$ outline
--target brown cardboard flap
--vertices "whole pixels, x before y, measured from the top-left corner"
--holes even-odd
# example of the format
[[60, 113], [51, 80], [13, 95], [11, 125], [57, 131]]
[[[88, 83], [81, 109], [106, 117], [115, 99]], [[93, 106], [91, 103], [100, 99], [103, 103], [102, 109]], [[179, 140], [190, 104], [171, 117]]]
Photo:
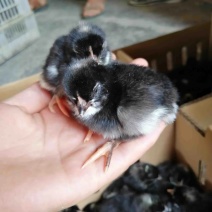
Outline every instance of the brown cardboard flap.
[[[141, 57], [146, 59], [149, 63], [151, 67], [156, 69], [160, 71], [169, 71], [170, 63], [168, 66], [168, 60], [171, 60], [171, 67], [175, 68], [180, 66], [180, 65], [184, 64], [182, 57], [182, 51], [186, 51], [186, 57], [205, 58], [205, 59], [209, 57], [210, 47], [209, 39], [210, 41], [210, 36], [211, 22], [202, 24], [179, 31], [153, 39], [138, 43], [121, 49], [117, 49], [116, 51], [121, 50], [128, 54], [133, 59]], [[200, 55], [197, 46], [201, 46], [201, 53]]]
[[141, 158], [140, 160], [143, 162], [152, 163], [150, 164], [156, 165], [167, 160], [173, 159], [174, 155], [174, 136], [175, 124], [174, 124], [167, 126], [161, 134], [154, 146], [149, 149]]
[[209, 126], [212, 125], [212, 95], [209, 95], [209, 96], [202, 98], [201, 99], [187, 104], [181, 107], [180, 111], [181, 111], [186, 118], [202, 132], [205, 133]]
[[205, 134], [207, 140], [210, 141], [211, 141], [212, 144], [212, 125], [210, 125], [207, 130], [206, 132], [206, 136]]
[[[182, 111], [178, 114], [175, 131], [176, 133], [175, 148], [177, 159], [190, 165], [190, 166], [194, 171], [197, 176], [199, 176], [200, 181], [204, 183], [207, 188], [212, 188], [212, 165], [211, 167], [212, 156], [212, 104], [211, 106], [212, 100], [212, 96], [206, 97], [185, 105], [179, 110]], [[202, 167], [199, 165], [203, 165], [205, 167], [204, 173], [200, 172]], [[200, 133], [200, 129], [205, 131], [204, 133]]]
[[[190, 121], [186, 119], [186, 117], [181, 114], [178, 114], [176, 125], [176, 137], [175, 148], [176, 154], [178, 161], [184, 162], [190, 165], [190, 166], [198, 177], [199, 173], [199, 161], [204, 162], [208, 167], [210, 163], [207, 158], [206, 154], [208, 146], [208, 141], [206, 144], [206, 141], [202, 135], [198, 132], [194, 126]], [[208, 178], [210, 177], [205, 177]], [[211, 182], [211, 177], [210, 180]]]
[[6, 99], [11, 97], [25, 89], [31, 85], [39, 80], [40, 76], [40, 74], [36, 74], [36, 75], [31, 76], [15, 82], [11, 83], [5, 85], [0, 87], [0, 101], [2, 101]]

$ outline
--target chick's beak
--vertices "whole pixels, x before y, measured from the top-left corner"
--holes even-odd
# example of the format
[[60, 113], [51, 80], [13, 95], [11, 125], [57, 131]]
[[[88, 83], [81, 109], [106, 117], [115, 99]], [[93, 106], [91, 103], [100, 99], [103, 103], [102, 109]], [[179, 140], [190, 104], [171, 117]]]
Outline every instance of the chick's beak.
[[84, 115], [84, 114], [87, 110], [90, 105], [89, 101], [88, 103], [84, 104], [78, 104], [78, 111], [80, 115]]
[[78, 111], [80, 115], [83, 115], [85, 113], [85, 109], [82, 105], [78, 105]]

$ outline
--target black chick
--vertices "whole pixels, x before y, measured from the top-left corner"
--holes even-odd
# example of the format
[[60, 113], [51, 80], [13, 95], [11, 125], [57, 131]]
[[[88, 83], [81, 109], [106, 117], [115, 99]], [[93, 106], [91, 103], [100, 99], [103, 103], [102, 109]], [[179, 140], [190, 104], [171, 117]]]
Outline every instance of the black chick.
[[92, 52], [94, 57], [97, 59], [98, 63], [105, 65], [112, 61], [112, 54], [109, 48], [108, 41], [107, 43], [105, 32], [99, 27], [93, 24], [82, 22], [80, 25], [73, 29], [72, 30], [68, 36], [68, 46], [69, 44], [72, 51], [69, 57], [77, 59], [88, 58], [91, 54], [91, 50]]
[[129, 167], [129, 169], [120, 177], [111, 183], [105, 191], [103, 192], [102, 197], [103, 199], [107, 199], [119, 194], [129, 193], [132, 192], [137, 193], [142, 192], [146, 192], [149, 185], [149, 180], [157, 179], [158, 177], [158, 172], [157, 167], [154, 166], [150, 164], [144, 163], [143, 163], [139, 161]]
[[158, 174], [158, 168], [150, 164], [139, 162], [137, 162], [130, 167], [123, 176], [123, 182], [126, 186], [127, 185], [134, 190], [138, 192], [147, 191], [148, 191], [149, 186], [154, 180], [158, 179], [159, 175]]
[[166, 161], [168, 162], [164, 162], [158, 165], [158, 169], [163, 179], [168, 181], [172, 183], [174, 185], [179, 185], [177, 186], [184, 185], [194, 187], [200, 191], [203, 189], [198, 180], [195, 174], [192, 170], [191, 168], [184, 164], [178, 163], [176, 163], [172, 161]]
[[[166, 202], [168, 203], [163, 204], [163, 208], [162, 212], [184, 212], [184, 210], [183, 206], [181, 206], [176, 203], [169, 201], [171, 202]], [[158, 209], [156, 208], [154, 208], [153, 212], [157, 211], [158, 212]]]
[[[83, 210], [85, 212], [137, 212], [164, 212], [168, 212], [166, 204], [167, 204], [167, 198], [160, 194], [161, 195], [145, 193], [140, 194], [132, 193], [119, 193], [117, 195], [107, 199], [101, 199], [97, 202], [86, 206]], [[175, 211], [178, 212], [180, 211]]]
[[[134, 206], [135, 204], [137, 209], [136, 212], [168, 212], [167, 207], [168, 209], [167, 205], [172, 203], [170, 199], [170, 197], [163, 193], [152, 194], [150, 193], [143, 193], [139, 195], [137, 195], [135, 196], [134, 201]], [[171, 210], [171, 212], [179, 212], [181, 211], [177, 211]]]
[[178, 106], [176, 104], [178, 96], [176, 91], [169, 79], [164, 75], [154, 71], [147, 67], [143, 67], [131, 64], [125, 64], [113, 62], [105, 66], [99, 64], [92, 59], [81, 60], [65, 74], [63, 81], [64, 91], [68, 101], [73, 109], [73, 113], [77, 120], [93, 131], [103, 135], [103, 137], [109, 141], [87, 161], [84, 166], [92, 162], [107, 152], [106, 170], [109, 166], [113, 148], [121, 141], [127, 141], [142, 135], [150, 134], [162, 121], [168, 124], [172, 123], [175, 119]]
[[124, 180], [124, 176], [121, 176], [121, 177], [112, 182], [108, 188], [102, 193], [102, 197], [100, 198], [104, 199], [108, 199], [112, 198], [117, 195], [122, 194], [126, 194], [126, 193], [128, 194], [133, 192], [133, 191], [130, 187], [129, 188], [127, 184], [125, 184]]
[[62, 80], [63, 77], [68, 68], [71, 64], [75, 64], [76, 60], [77, 60], [89, 57], [94, 57], [99, 62], [97, 63], [106, 64], [110, 62], [112, 58], [112, 55], [109, 48], [104, 31], [102, 29], [95, 25], [87, 23], [80, 23], [77, 27], [73, 28], [68, 35], [61, 36], [56, 40], [51, 48], [43, 69], [40, 82], [42, 87], [52, 92], [53, 96], [52, 100], [49, 105], [50, 110], [54, 113], [53, 105], [57, 102], [59, 107], [64, 114], [68, 116], [67, 112], [63, 105], [59, 100], [60, 97], [63, 97]]
[[83, 210], [83, 212], [127, 212], [131, 211], [134, 212], [138, 212], [135, 208], [134, 204], [133, 203], [135, 196], [135, 195], [131, 193], [127, 193], [125, 194], [117, 194], [117, 195], [107, 199], [100, 199], [98, 202], [87, 205]]
[[177, 186], [179, 187], [175, 187], [173, 194], [173, 200], [178, 204], [184, 209], [183, 212], [211, 212], [212, 210], [212, 197], [211, 193], [202, 193], [200, 192], [195, 188], [187, 186]]
[[199, 98], [205, 95], [210, 93], [212, 90], [212, 75], [211, 71], [212, 67], [212, 62], [210, 61], [204, 60], [198, 61], [196, 58], [190, 57], [187, 61], [186, 65], [177, 68], [168, 73], [167, 74], [177, 88], [180, 95], [180, 99], [179, 103], [180, 105], [192, 100]]

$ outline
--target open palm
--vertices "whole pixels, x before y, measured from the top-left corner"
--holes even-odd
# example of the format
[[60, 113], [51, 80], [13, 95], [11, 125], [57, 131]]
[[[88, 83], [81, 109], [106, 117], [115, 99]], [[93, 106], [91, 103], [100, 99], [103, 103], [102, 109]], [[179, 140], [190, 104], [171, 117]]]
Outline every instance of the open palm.
[[154, 143], [164, 128], [164, 123], [152, 134], [121, 145], [114, 151], [110, 167], [106, 174], [104, 171], [104, 158], [102, 157], [92, 164], [83, 169], [81, 168], [83, 164], [96, 149], [106, 141], [99, 135], [94, 134], [89, 142], [85, 144], [83, 142], [87, 129], [78, 123], [72, 118], [68, 118], [61, 114], [59, 110], [52, 114], [47, 107], [50, 100], [50, 95], [41, 89], [37, 83], [23, 92], [8, 100], [4, 103], [0, 104], [0, 112], [1, 116], [0, 123], [0, 200], [3, 202], [0, 205], [0, 211], [42, 212], [57, 211], [70, 206], [84, 199], [117, 177], [144, 154]]

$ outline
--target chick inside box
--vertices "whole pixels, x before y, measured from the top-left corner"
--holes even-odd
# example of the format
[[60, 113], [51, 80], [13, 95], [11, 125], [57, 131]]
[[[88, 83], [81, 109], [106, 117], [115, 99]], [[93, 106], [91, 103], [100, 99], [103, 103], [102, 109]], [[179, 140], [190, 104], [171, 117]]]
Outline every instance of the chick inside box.
[[[139, 159], [143, 162], [157, 165], [162, 162], [175, 159], [176, 161], [184, 163], [191, 167], [201, 184], [207, 189], [212, 189], [212, 96], [211, 93], [194, 99], [185, 104], [182, 103], [179, 110], [177, 118], [174, 124], [167, 126], [154, 146]], [[129, 62], [134, 58], [142, 57], [148, 60], [150, 67], [160, 71], [162, 70], [166, 73], [170, 73], [175, 68], [181, 66], [185, 66], [188, 58], [195, 58], [197, 62], [212, 59], [212, 42], [211, 23], [206, 23], [197, 26], [191, 27], [181, 31], [136, 44], [131, 46], [120, 49], [114, 51], [118, 60], [125, 62]], [[0, 87], [0, 100], [2, 101], [12, 96], [26, 88], [40, 79], [38, 74], [19, 81]], [[91, 196], [87, 199], [77, 205], [81, 208], [91, 202], [97, 201], [107, 186], [106, 186]], [[210, 77], [212, 72], [210, 68]], [[192, 71], [189, 75], [193, 75]]]

